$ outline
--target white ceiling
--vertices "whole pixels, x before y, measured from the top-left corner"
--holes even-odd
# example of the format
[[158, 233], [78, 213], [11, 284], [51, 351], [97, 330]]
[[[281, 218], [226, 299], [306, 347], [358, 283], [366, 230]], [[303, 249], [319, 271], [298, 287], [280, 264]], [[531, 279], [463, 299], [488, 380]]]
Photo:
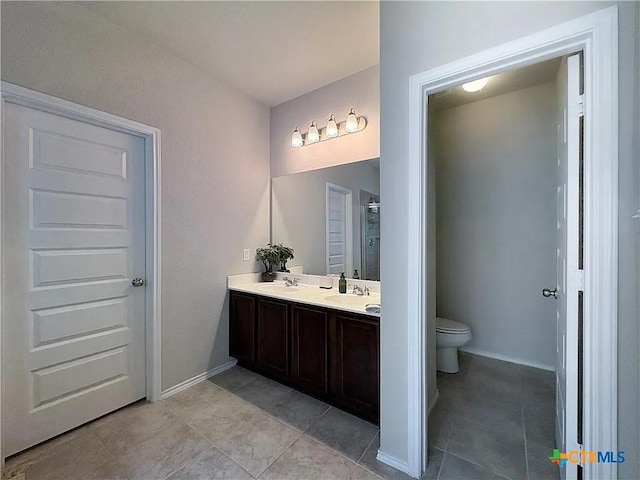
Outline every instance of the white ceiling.
[[224, 2], [213, 1], [195, 2], [87, 1], [79, 4], [134, 33], [142, 35], [154, 43], [269, 106], [273, 106], [377, 64], [379, 55], [379, 15], [378, 2], [358, 1], [307, 2], [303, 1], [279, 2], [246, 1]]
[[486, 86], [478, 92], [473, 93], [465, 92], [460, 86], [429, 96], [429, 107], [438, 110], [454, 107], [480, 100], [545, 83], [555, 81], [562, 58], [555, 58], [550, 60], [506, 72], [490, 77]]

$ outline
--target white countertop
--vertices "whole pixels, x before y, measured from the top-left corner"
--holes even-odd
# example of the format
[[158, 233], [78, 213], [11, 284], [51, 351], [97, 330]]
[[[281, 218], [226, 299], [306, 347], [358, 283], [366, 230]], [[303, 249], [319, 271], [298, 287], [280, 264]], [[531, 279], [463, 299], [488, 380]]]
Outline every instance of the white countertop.
[[[301, 284], [297, 287], [286, 286], [284, 281], [278, 280], [272, 282], [250, 282], [244, 283], [229, 282], [229, 290], [237, 291], [305, 304], [346, 311], [380, 318], [380, 314], [366, 312], [365, 308], [366, 304], [380, 304], [380, 293], [359, 296], [351, 293], [340, 294], [337, 288], [325, 289], [320, 288], [316, 285]], [[346, 291], [351, 292], [352, 287]]]

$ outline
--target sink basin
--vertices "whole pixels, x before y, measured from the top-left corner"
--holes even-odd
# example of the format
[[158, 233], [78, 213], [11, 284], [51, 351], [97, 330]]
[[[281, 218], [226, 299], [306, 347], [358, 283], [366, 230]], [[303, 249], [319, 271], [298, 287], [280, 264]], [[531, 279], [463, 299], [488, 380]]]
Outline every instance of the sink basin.
[[341, 306], [353, 308], [360, 308], [364, 309], [366, 304], [375, 303], [379, 303], [380, 299], [379, 295], [361, 296], [356, 295], [352, 294], [335, 294], [324, 297], [324, 300], [330, 303]]
[[266, 292], [277, 293], [290, 293], [298, 291], [307, 287], [303, 285], [293, 286], [289, 286], [282, 284], [264, 283], [266, 284], [261, 284], [254, 287], [258, 290]]

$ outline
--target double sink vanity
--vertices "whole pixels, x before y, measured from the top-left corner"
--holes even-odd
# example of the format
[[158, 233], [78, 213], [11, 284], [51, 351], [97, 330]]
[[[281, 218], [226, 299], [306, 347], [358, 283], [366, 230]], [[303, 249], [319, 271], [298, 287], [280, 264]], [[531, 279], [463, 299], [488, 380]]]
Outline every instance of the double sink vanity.
[[255, 275], [229, 276], [230, 304], [230, 355], [236, 358], [239, 365], [283, 383], [377, 424], [379, 419], [379, 314], [365, 312], [366, 304], [380, 304], [380, 294], [374, 291], [368, 295], [339, 294], [337, 285], [330, 289], [324, 289], [313, 283], [313, 276], [305, 276], [310, 283], [303, 280], [296, 285], [288, 285], [281, 279], [271, 283], [260, 283]]
[[[274, 283], [260, 283], [260, 274], [237, 275], [227, 278], [230, 295], [230, 355], [237, 359], [239, 365], [306, 393], [377, 424], [379, 420], [379, 353], [380, 319], [379, 309], [365, 310], [366, 304], [380, 304], [380, 227], [379, 158], [274, 177], [271, 183], [271, 245], [283, 244], [295, 248], [295, 258], [290, 260], [290, 273], [278, 273]], [[337, 275], [343, 272], [350, 278], [346, 294], [339, 294]], [[326, 283], [333, 288], [327, 289], [319, 288]]]

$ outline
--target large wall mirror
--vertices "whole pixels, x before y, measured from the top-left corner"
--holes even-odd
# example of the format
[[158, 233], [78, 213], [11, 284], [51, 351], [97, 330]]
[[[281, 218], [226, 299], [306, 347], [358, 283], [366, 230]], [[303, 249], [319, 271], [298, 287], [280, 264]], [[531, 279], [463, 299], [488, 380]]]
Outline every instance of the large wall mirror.
[[295, 257], [287, 266], [302, 266], [304, 274], [337, 275], [344, 271], [347, 277], [353, 277], [356, 270], [359, 279], [380, 280], [380, 232], [379, 159], [368, 160], [272, 178], [272, 216], [271, 231], [273, 243], [282, 243], [295, 249]]

